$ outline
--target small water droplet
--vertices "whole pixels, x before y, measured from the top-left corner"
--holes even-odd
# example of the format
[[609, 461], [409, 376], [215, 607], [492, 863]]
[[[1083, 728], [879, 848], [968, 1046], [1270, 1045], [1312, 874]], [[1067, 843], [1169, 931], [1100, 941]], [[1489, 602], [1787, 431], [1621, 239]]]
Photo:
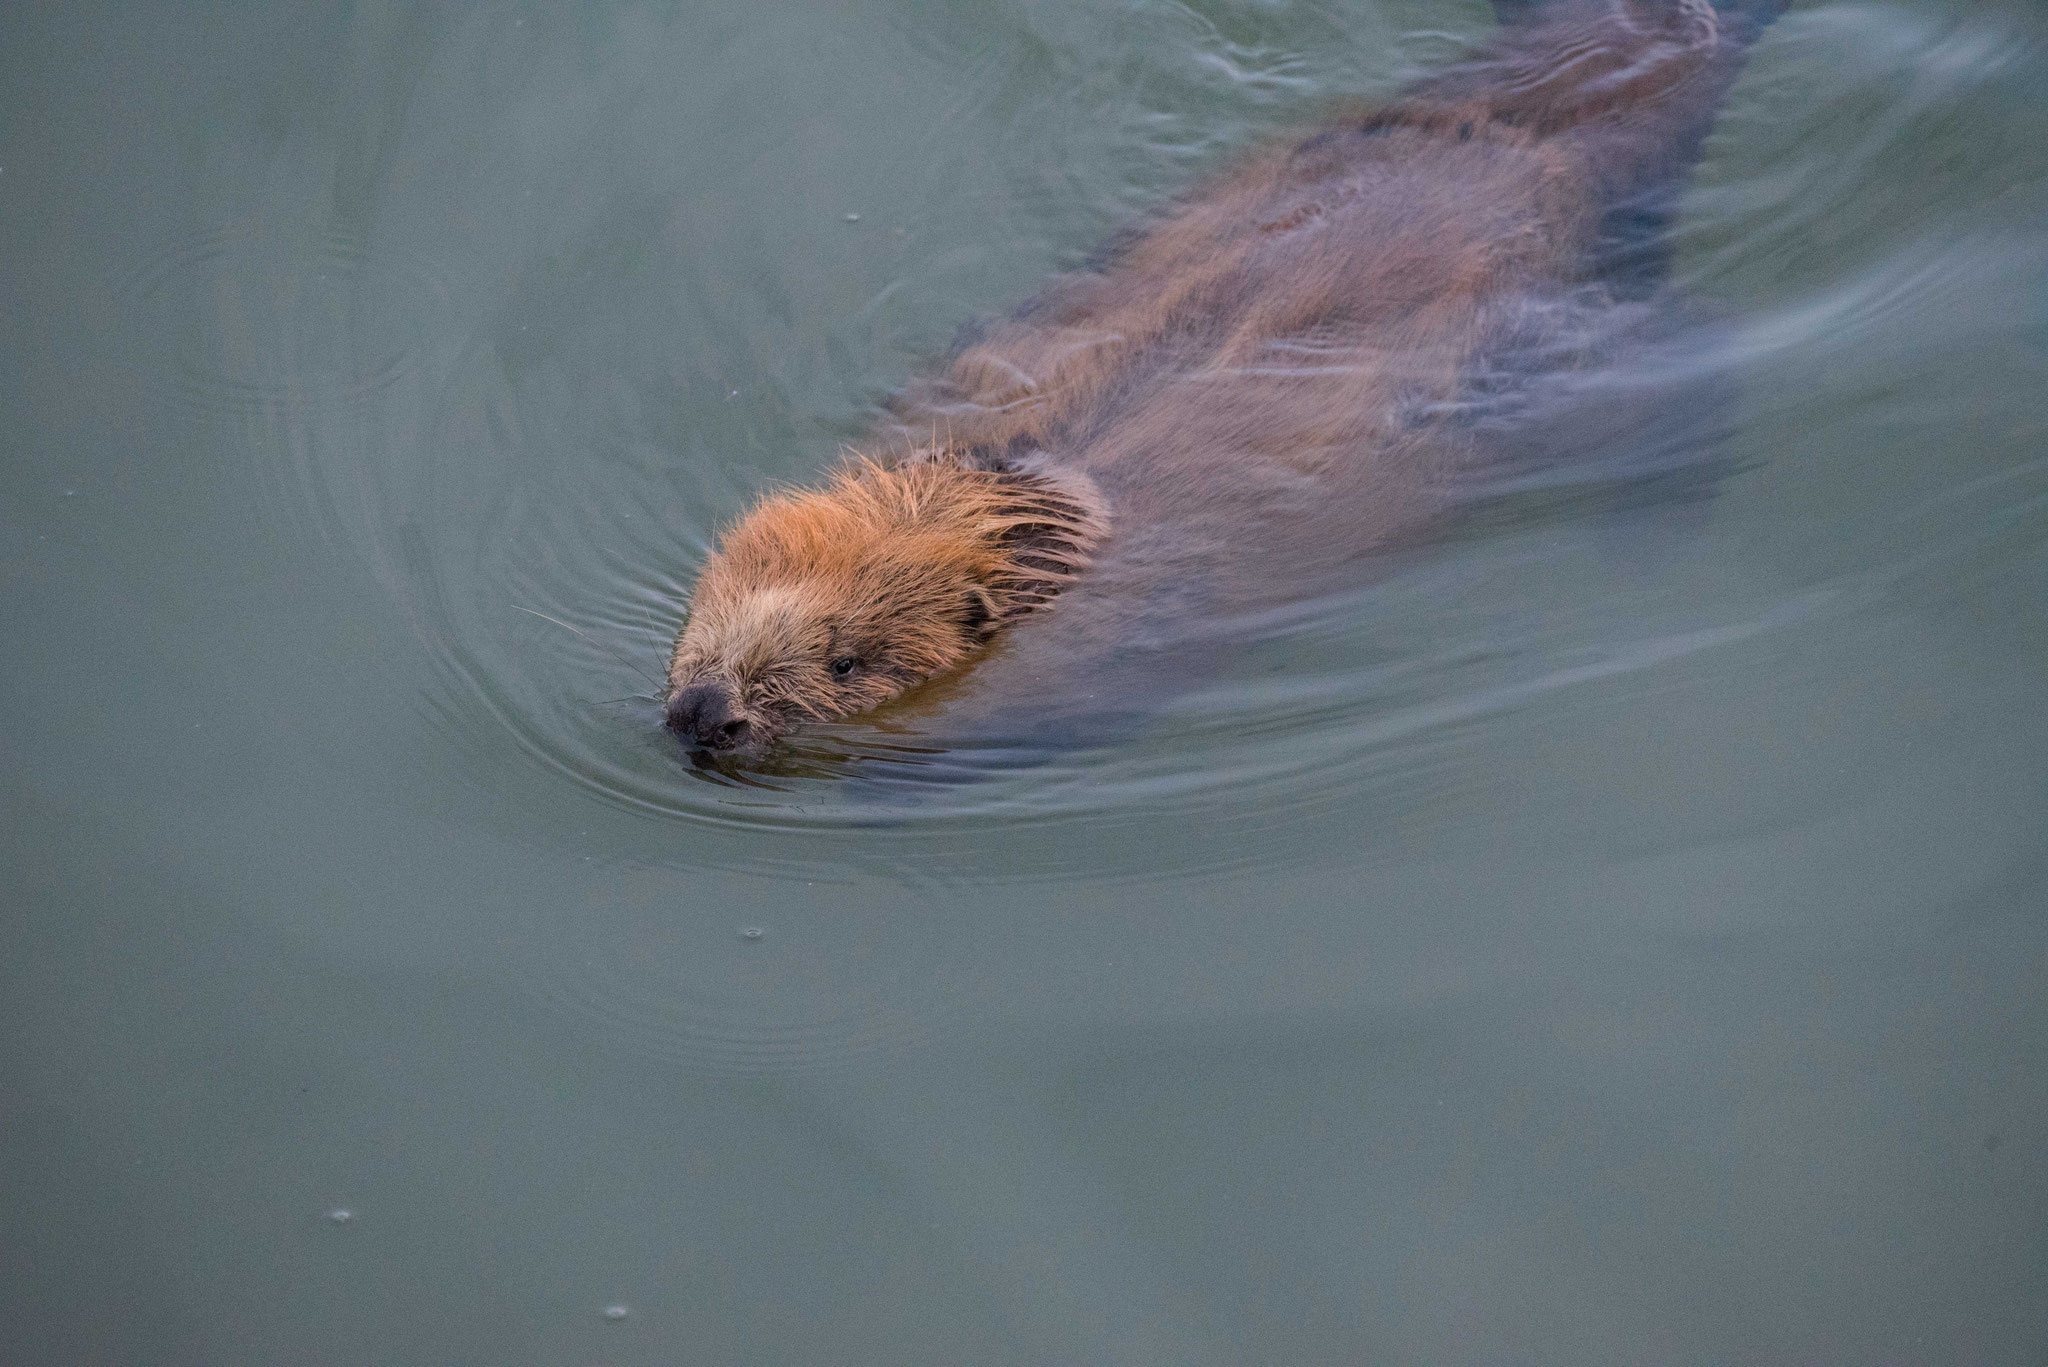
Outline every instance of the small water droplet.
[[765, 935], [765, 928], [754, 926], [740, 928], [740, 937], [746, 940], [753, 941], [762, 939]]
[[843, 221], [850, 223], [855, 223], [859, 222], [861, 216], [857, 213], [848, 212], [843, 215]]
[[68, 498], [73, 498], [78, 496], [78, 490], [75, 488], [67, 487], [62, 490], [62, 496]]
[[353, 1210], [345, 1208], [334, 1208], [327, 1213], [327, 1219], [334, 1224], [346, 1224], [352, 1222], [355, 1217]]
[[626, 1319], [631, 1312], [629, 1307], [623, 1304], [612, 1304], [604, 1307], [602, 1314], [608, 1320], [617, 1321]]

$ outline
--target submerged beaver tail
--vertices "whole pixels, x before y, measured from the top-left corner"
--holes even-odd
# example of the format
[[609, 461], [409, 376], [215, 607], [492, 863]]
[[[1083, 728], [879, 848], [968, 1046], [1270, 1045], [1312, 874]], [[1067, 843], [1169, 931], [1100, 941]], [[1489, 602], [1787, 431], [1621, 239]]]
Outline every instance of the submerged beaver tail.
[[[1615, 0], [1492, 0], [1496, 19], [1505, 27], [1530, 26], [1549, 22], [1605, 7], [1612, 9]], [[1779, 16], [1787, 6], [1789, 0], [1708, 0], [1723, 30], [1743, 39], [1749, 39]], [[1647, 0], [1651, 4], [1674, 9], [1689, 0]]]
[[[1364, 122], [1368, 133], [1406, 126], [1465, 139], [1492, 126], [1535, 141], [1579, 132], [1629, 133], [1626, 142], [1653, 146], [1671, 141], [1675, 123], [1691, 124], [1717, 104], [1740, 54], [1712, 0], [1552, 0], [1509, 11], [1518, 16], [1478, 56], [1424, 80]], [[1610, 158], [1623, 148], [1611, 145], [1603, 150]]]
[[1477, 56], [1426, 79], [1365, 120], [1360, 130], [1368, 136], [1399, 130], [1461, 142], [1476, 139], [1543, 150], [1601, 221], [1583, 260], [1590, 275], [1605, 278], [1625, 296], [1645, 296], [1669, 273], [1671, 229], [1679, 193], [1698, 158], [1714, 117], [1760, 31], [1784, 8], [1784, 0], [1495, 0], [1504, 28]]

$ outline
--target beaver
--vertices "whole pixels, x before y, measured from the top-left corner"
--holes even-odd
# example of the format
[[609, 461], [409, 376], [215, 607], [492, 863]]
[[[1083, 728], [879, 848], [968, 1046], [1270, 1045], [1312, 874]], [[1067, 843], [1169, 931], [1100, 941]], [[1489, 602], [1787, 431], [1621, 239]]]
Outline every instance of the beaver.
[[1216, 622], [1367, 573], [1374, 557], [1433, 524], [1467, 487], [1546, 447], [1552, 461], [1583, 436], [1529, 440], [1544, 392], [1658, 335], [1672, 205], [1752, 38], [1776, 12], [1772, 0], [1495, 0], [1502, 27], [1486, 48], [1389, 100], [1245, 161], [1181, 205], [1115, 238], [1096, 260], [958, 348], [948, 364], [895, 397], [892, 416], [821, 487], [768, 497], [725, 532], [701, 572], [667, 672], [666, 725], [704, 751], [761, 753], [800, 721], [861, 713], [972, 660], [983, 715], [1049, 714], [1064, 699], [1149, 695], [1206, 653]]

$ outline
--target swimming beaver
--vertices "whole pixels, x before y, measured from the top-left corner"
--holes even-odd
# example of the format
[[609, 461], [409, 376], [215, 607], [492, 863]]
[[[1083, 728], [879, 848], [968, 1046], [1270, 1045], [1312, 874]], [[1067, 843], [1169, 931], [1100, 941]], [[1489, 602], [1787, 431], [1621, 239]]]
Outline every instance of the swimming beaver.
[[1201, 653], [1199, 626], [1359, 575], [1361, 561], [1440, 517], [1460, 487], [1517, 457], [1516, 413], [1533, 411], [1546, 377], [1586, 370], [1654, 334], [1669, 208], [1750, 42], [1777, 0], [1496, 0], [1504, 26], [1489, 48], [1376, 109], [1250, 161], [1174, 211], [1114, 242], [1094, 269], [1059, 282], [899, 398], [898, 419], [818, 489], [770, 497], [729, 530], [704, 568], [668, 671], [667, 726], [704, 749], [758, 753], [799, 721], [860, 713], [980, 654], [1000, 634], [973, 682], [986, 714], [1050, 714], [1061, 702], [1150, 689]]

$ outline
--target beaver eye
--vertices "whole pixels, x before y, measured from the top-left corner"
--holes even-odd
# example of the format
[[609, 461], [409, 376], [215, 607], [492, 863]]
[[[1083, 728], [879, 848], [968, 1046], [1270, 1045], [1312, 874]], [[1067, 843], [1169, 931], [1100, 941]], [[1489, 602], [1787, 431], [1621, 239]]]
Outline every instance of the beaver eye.
[[857, 660], [851, 656], [842, 656], [833, 660], [830, 664], [830, 671], [835, 678], [845, 678], [851, 675], [857, 665]]

